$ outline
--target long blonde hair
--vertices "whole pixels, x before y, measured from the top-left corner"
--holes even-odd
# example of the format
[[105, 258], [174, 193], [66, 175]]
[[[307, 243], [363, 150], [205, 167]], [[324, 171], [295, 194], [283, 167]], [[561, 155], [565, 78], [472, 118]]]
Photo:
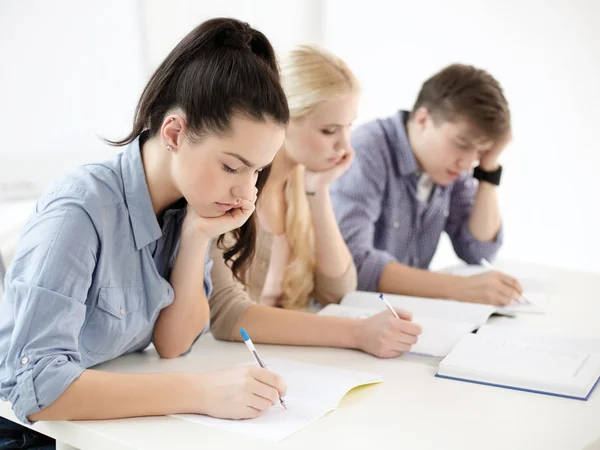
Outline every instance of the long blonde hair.
[[[288, 100], [291, 120], [297, 120], [309, 115], [318, 104], [330, 100], [339, 99], [359, 90], [359, 82], [342, 59], [323, 49], [312, 45], [301, 45], [289, 52], [281, 61], [281, 81]], [[286, 269], [282, 286], [283, 294], [280, 305], [285, 308], [302, 308], [308, 304], [309, 297], [314, 288], [315, 253], [314, 236], [311, 214], [306, 196], [304, 179], [305, 167], [299, 163], [288, 180], [285, 189], [286, 212], [285, 229], [290, 251], [290, 263]]]

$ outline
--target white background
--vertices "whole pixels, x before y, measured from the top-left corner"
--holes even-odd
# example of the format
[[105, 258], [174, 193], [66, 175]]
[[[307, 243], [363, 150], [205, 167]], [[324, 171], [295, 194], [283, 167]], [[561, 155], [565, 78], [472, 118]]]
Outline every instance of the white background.
[[[400, 108], [410, 109], [423, 80], [453, 61], [481, 66], [501, 81], [512, 110], [514, 139], [503, 158], [505, 169], [500, 194], [507, 239], [499, 257], [600, 272], [600, 252], [597, 173], [600, 169], [600, 87], [600, 2], [589, 0], [512, 0], [488, 2], [473, 0], [386, 1], [312, 0], [302, 1], [244, 0], [215, 1], [183, 0], [112, 0], [91, 3], [69, 0], [58, 2], [22, 0], [0, 2], [0, 199], [34, 194], [54, 178], [79, 163], [108, 158], [118, 150], [104, 146], [97, 136], [119, 138], [128, 130], [137, 99], [152, 70], [181, 37], [204, 19], [222, 14], [246, 20], [266, 34], [280, 53], [296, 43], [317, 42], [343, 56], [362, 81], [363, 94], [358, 123], [390, 114]], [[456, 261], [446, 240], [434, 258], [434, 268]]]

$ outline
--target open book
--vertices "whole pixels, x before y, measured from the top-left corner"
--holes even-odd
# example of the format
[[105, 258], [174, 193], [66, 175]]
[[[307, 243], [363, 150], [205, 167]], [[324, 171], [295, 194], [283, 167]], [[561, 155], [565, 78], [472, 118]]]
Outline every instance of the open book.
[[349, 391], [358, 386], [382, 382], [382, 377], [369, 373], [272, 358], [265, 361], [266, 366], [272, 371], [282, 376], [287, 385], [288, 389], [285, 399], [288, 410], [284, 410], [282, 406], [278, 404], [273, 406], [256, 419], [242, 420], [228, 420], [199, 415], [184, 414], [171, 416], [177, 418], [215, 427], [272, 441], [280, 441], [310, 424], [336, 408], [341, 400]]
[[506, 388], [583, 400], [587, 400], [600, 377], [600, 355], [559, 345], [553, 342], [522, 340], [517, 337], [501, 337], [502, 330], [466, 335], [441, 362], [436, 377]]
[[[423, 332], [419, 337], [418, 342], [411, 347], [410, 353], [438, 357], [445, 357], [459, 340], [485, 323], [492, 314], [496, 312], [495, 306], [487, 305], [466, 303], [448, 300], [430, 299], [387, 294], [385, 297], [391, 306], [403, 309], [413, 313], [413, 321], [421, 325]], [[331, 304], [322, 309], [318, 314], [342, 317], [366, 318], [386, 309], [385, 305], [378, 297], [377, 293], [357, 291], [347, 294], [339, 304]]]
[[477, 331], [478, 336], [501, 339], [518, 340], [519, 342], [546, 346], [567, 351], [574, 351], [600, 354], [600, 331], [594, 330], [571, 329], [545, 325], [514, 325], [486, 324]]

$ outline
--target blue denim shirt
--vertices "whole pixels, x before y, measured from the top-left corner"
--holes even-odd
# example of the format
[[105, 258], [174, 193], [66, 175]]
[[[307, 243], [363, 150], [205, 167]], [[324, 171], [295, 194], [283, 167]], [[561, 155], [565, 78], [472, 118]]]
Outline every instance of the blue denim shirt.
[[[10, 401], [17, 417], [28, 424], [27, 416], [37, 412], [54, 402], [85, 369], [124, 354], [144, 349], [151, 343], [155, 323], [161, 310], [174, 301], [174, 290], [168, 281], [177, 253], [181, 227], [185, 214], [185, 202], [180, 202], [165, 212], [161, 226], [153, 210], [142, 161], [139, 138], [110, 162], [85, 165], [52, 186], [37, 203], [36, 208], [21, 234], [14, 260], [7, 272], [4, 298], [0, 305], [0, 398]], [[211, 292], [210, 272], [212, 265], [207, 252], [203, 285], [208, 299]]]
[[352, 135], [351, 142], [356, 152], [355, 160], [347, 172], [332, 184], [331, 193], [332, 203], [340, 229], [356, 264], [358, 272], [358, 290], [376, 291], [384, 267], [392, 261], [418, 268], [427, 269], [437, 248], [441, 234], [445, 231], [449, 236], [458, 257], [470, 264], [477, 264], [481, 258], [492, 259], [501, 246], [503, 235], [502, 228], [492, 242], [480, 242], [469, 232], [468, 225], [478, 186], [471, 173], [464, 174], [455, 181], [446, 186], [435, 185], [427, 205], [417, 199], [417, 185], [420, 174], [419, 167], [410, 145], [405, 126], [409, 112], [400, 111], [389, 118], [372, 121], [357, 128]]

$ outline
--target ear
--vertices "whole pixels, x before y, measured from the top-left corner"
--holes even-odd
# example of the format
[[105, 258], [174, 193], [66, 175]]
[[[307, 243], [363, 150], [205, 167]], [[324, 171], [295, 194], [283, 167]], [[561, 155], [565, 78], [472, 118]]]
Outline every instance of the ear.
[[165, 147], [170, 146], [173, 152], [177, 151], [182, 142], [185, 123], [183, 116], [179, 114], [174, 113], [166, 116], [161, 127], [161, 138]]
[[418, 125], [420, 130], [422, 130], [426, 127], [428, 122], [430, 119], [430, 115], [429, 110], [425, 107], [423, 106], [418, 108], [414, 115], [414, 122]]

